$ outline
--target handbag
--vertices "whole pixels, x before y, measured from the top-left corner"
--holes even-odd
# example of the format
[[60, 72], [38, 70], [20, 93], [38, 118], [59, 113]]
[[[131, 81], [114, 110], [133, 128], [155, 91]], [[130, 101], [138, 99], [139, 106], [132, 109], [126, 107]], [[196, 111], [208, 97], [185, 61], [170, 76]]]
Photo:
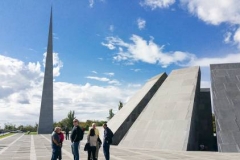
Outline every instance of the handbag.
[[84, 151], [88, 151], [90, 148], [90, 143], [86, 143], [84, 149]]

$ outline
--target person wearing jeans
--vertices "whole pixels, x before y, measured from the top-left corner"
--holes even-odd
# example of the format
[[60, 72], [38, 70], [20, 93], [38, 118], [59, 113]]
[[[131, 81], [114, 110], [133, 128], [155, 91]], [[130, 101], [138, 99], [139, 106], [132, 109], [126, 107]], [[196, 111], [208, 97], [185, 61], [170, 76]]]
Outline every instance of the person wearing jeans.
[[80, 142], [73, 142], [71, 145], [72, 151], [73, 157], [74, 155], [74, 160], [79, 160], [79, 146]]
[[58, 135], [60, 131], [60, 127], [56, 127], [53, 132], [51, 137], [52, 145], [52, 156], [51, 160], [57, 160], [60, 151], [59, 151], [61, 146], [60, 141], [59, 135]]
[[110, 145], [112, 142], [113, 132], [108, 128], [106, 122], [104, 125], [103, 123], [104, 132], [103, 145], [103, 149], [104, 155], [106, 160], [110, 160], [110, 155], [109, 151], [110, 149]]
[[74, 119], [73, 122], [74, 127], [73, 127], [70, 138], [71, 138], [71, 142], [72, 142], [71, 146], [73, 155], [74, 156], [74, 160], [79, 160], [79, 146], [80, 142], [83, 138], [83, 132], [81, 128], [79, 126], [79, 121], [76, 119]]

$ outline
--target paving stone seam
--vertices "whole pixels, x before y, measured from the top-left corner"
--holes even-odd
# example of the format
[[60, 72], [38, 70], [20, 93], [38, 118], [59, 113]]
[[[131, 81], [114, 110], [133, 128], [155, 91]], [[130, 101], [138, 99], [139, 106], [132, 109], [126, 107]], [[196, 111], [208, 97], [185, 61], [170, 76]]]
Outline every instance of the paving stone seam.
[[129, 152], [141, 155], [148, 156], [152, 158], [157, 158], [159, 160], [165, 160], [167, 159], [156, 156], [148, 154], [146, 154], [139, 152], [129, 150], [121, 148], [118, 148], [118, 149]]
[[30, 160], [36, 160], [36, 158], [37, 160], [35, 147], [33, 135], [31, 135], [31, 141], [30, 154]]
[[[73, 158], [73, 155], [69, 152], [63, 148], [62, 147], [62, 152], [70, 158]], [[46, 137], [42, 135], [41, 136], [51, 143], [51, 140], [50, 140]]]
[[[72, 153], [71, 153], [66, 150], [62, 148], [63, 153], [67, 155], [68, 157], [72, 158], [73, 157]], [[117, 160], [125, 160], [127, 159], [120, 158], [116, 156], [112, 155], [110, 155], [111, 157]], [[48, 141], [51, 142], [51, 140], [50, 140], [46, 137], [42, 135], [40, 135]], [[83, 148], [84, 147], [84, 143], [80, 143], [81, 148]], [[65, 145], [66, 143], [71, 144], [71, 142], [69, 141], [64, 141], [66, 142]], [[86, 155], [87, 155], [87, 152], [82, 152]]]
[[3, 153], [10, 147], [20, 139], [25, 135], [23, 133], [23, 135], [19, 137], [11, 143], [6, 147], [4, 148], [0, 151], [0, 155]]

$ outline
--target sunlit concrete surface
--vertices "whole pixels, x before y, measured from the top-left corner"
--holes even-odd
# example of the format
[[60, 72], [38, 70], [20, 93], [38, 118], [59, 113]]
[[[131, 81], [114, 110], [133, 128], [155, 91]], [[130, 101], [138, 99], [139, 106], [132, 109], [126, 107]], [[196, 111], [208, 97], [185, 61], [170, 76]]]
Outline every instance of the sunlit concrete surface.
[[[110, 152], [111, 154], [111, 160], [239, 160], [240, 154], [238, 153], [229, 153], [207, 152], [201, 152], [179, 151], [160, 150], [148, 149], [126, 148], [115, 146], [111, 146]], [[51, 159], [51, 145], [50, 141], [51, 135], [29, 135], [17, 134], [7, 138], [0, 141], [0, 160], [47, 160]], [[71, 160], [73, 159], [71, 151], [70, 144], [71, 144], [69, 140], [64, 141], [62, 150], [63, 160]], [[81, 142], [80, 153], [80, 159], [87, 159], [87, 152], [83, 152], [83, 147], [86, 143], [86, 139]], [[103, 152], [101, 147], [99, 156], [99, 160], [104, 160]]]

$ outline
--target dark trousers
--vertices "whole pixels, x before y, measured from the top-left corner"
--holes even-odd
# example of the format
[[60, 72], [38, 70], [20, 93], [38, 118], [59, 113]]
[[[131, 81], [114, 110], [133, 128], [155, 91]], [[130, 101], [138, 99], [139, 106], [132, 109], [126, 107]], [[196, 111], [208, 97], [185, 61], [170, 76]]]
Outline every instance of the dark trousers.
[[52, 156], [51, 160], [57, 160], [57, 159], [59, 156], [59, 147], [56, 146], [52, 146]]
[[110, 152], [109, 154], [110, 145], [106, 143], [104, 144], [103, 145], [103, 149], [104, 155], [106, 160], [110, 160]]
[[69, 133], [66, 133], [66, 137], [65, 135], [67, 141], [68, 139], [69, 141]]
[[96, 155], [95, 157], [96, 150], [96, 146], [90, 146], [89, 150], [88, 151], [88, 160], [92, 159], [91, 158], [91, 154], [93, 159], [94, 160], [96, 160]]
[[59, 152], [58, 159], [61, 160], [62, 158], [62, 150], [61, 152], [62, 147], [62, 143], [61, 142], [61, 147], [59, 147]]

